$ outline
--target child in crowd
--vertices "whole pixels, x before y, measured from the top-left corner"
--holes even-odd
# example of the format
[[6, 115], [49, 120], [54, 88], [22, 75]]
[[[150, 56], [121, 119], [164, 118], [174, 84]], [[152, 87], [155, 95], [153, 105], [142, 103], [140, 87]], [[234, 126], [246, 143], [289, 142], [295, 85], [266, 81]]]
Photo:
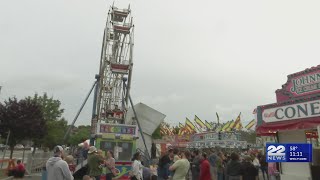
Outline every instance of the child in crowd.
[[15, 171], [15, 175], [14, 176], [18, 178], [23, 178], [25, 173], [25, 167], [23, 163], [22, 163], [20, 159], [19, 161], [18, 159], [17, 164]]
[[69, 170], [72, 172], [76, 171], [75, 170], [75, 168], [74, 159], [72, 155], [68, 155], [65, 159], [65, 160], [67, 163], [69, 167]]

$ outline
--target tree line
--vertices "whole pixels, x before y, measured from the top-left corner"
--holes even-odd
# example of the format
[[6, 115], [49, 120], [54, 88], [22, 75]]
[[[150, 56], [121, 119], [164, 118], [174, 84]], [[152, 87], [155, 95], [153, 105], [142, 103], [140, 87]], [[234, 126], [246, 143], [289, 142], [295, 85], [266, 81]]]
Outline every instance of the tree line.
[[33, 143], [33, 147], [39, 147], [52, 149], [56, 144], [75, 145], [90, 137], [90, 126], [81, 126], [75, 127], [67, 141], [63, 142], [64, 135], [68, 128], [68, 121], [63, 116], [64, 110], [61, 106], [61, 102], [58, 100], [50, 97], [45, 93], [42, 95], [35, 94], [34, 96], [29, 96], [19, 100], [16, 97], [0, 102], [0, 127], [1, 143], [5, 143], [7, 137], [9, 137], [8, 142], [11, 153], [10, 155], [11, 159], [15, 145], [20, 144], [26, 140], [31, 140]]

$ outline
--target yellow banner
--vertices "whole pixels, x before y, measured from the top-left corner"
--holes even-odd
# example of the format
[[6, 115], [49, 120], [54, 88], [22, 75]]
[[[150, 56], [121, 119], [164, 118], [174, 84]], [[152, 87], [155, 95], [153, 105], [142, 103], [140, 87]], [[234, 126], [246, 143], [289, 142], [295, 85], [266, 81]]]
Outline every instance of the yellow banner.
[[122, 135], [121, 134], [120, 139], [125, 140], [132, 140], [133, 138], [133, 136], [129, 135]]
[[102, 138], [105, 139], [115, 139], [115, 134], [102, 134]]

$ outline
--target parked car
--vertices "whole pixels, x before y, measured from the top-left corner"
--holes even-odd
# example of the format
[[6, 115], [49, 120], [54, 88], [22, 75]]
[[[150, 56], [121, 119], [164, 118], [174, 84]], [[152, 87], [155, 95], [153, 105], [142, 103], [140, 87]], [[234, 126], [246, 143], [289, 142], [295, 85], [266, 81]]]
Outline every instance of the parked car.
[[13, 148], [18, 149], [23, 149], [25, 147], [21, 144], [18, 144]]
[[0, 144], [0, 149], [2, 152], [5, 148], [5, 145], [4, 144]]
[[0, 150], [3, 151], [4, 151], [4, 150], [7, 146], [7, 149], [10, 147], [3, 144], [0, 144]]
[[[30, 147], [31, 152], [33, 152], [34, 148], [35, 147]], [[38, 151], [38, 148], [36, 146], [36, 151]]]

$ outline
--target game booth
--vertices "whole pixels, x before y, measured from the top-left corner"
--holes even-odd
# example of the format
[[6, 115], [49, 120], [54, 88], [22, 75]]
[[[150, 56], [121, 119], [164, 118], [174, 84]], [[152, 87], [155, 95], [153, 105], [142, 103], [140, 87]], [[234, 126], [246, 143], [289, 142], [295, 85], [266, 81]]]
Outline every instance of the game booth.
[[247, 142], [245, 141], [240, 141], [240, 134], [236, 132], [206, 132], [204, 133], [200, 133], [192, 135], [187, 147], [189, 149], [201, 149], [218, 147], [222, 148], [231, 149], [236, 148], [243, 149], [247, 148]]
[[[320, 179], [320, 157], [318, 133], [320, 122], [320, 65], [289, 75], [286, 83], [281, 87], [283, 88], [276, 91], [276, 96], [277, 102], [272, 104], [257, 106], [257, 124], [256, 131], [259, 136], [274, 136], [277, 143], [307, 143], [312, 144], [312, 157], [311, 162], [301, 162], [297, 163], [291, 162], [285, 162], [277, 163], [279, 169], [281, 180], [301, 180]], [[291, 153], [293, 156], [297, 156], [299, 159], [300, 154]]]
[[187, 146], [190, 141], [190, 136], [192, 135], [174, 135], [170, 136], [163, 136], [162, 139], [157, 139], [153, 140], [153, 144], [154, 142], [156, 146], [157, 157], [161, 157], [162, 156], [167, 152], [169, 148], [174, 148], [183, 149], [187, 148]]
[[[138, 129], [136, 125], [113, 124], [97, 123], [97, 132], [98, 130], [96, 141], [96, 148], [103, 150], [103, 155], [106, 156], [106, 151], [110, 150], [114, 152], [114, 157], [116, 161], [116, 168], [118, 172], [118, 175], [112, 179], [126, 180], [130, 179], [129, 172], [131, 169], [132, 162], [131, 159], [136, 151], [136, 141], [138, 137]], [[102, 170], [105, 172], [106, 169]]]

